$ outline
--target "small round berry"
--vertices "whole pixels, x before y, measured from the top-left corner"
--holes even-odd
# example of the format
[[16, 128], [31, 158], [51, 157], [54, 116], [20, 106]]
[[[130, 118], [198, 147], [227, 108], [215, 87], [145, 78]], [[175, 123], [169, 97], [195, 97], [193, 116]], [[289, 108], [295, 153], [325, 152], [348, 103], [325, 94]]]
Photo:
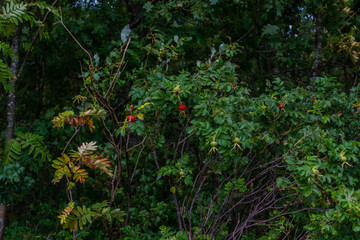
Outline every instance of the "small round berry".
[[185, 111], [187, 107], [186, 105], [181, 105], [177, 108], [181, 111]]
[[135, 122], [135, 117], [133, 115], [129, 115], [128, 117], [127, 115], [127, 121], [131, 122]]

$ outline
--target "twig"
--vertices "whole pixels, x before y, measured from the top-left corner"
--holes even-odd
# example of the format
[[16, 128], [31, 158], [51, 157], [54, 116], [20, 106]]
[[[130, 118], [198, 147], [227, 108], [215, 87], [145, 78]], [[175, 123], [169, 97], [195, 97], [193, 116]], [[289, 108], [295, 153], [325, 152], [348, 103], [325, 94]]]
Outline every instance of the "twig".
[[[23, 70], [26, 63], [28, 57], [35, 42], [40, 32], [40, 26], [36, 33], [31, 42], [27, 51], [25, 55], [22, 63], [21, 66], [16, 75], [17, 79], [20, 76]], [[48, 16], [51, 11], [52, 10], [48, 10], [44, 17], [42, 21], [42, 23], [43, 25], [46, 21]], [[52, 3], [51, 7], [54, 7], [56, 4], [58, 0], [56, 0]]]
[[141, 145], [143, 145], [145, 141], [147, 138], [147, 136], [145, 136], [142, 141], [143, 142], [141, 142], [138, 144], [127, 150], [127, 152], [130, 152], [135, 149]]
[[119, 64], [119, 68], [118, 66], [117, 71], [113, 78], [113, 79], [105, 95], [105, 97], [106, 99], [108, 95], [113, 87], [113, 86], [115, 83], [117, 77], [120, 71], [120, 69], [123, 64], [124, 59], [129, 45], [131, 41], [131, 35], [128, 40], [124, 51], [123, 54], [121, 61]]
[[263, 220], [253, 224], [249, 225], [248, 225], [244, 228], [248, 228], [264, 223], [269, 222], [282, 216], [293, 214], [306, 211], [311, 210], [315, 210], [323, 212], [327, 210], [328, 209], [316, 208], [304, 208], [302, 209], [290, 212], [283, 213], [273, 217], [269, 219]]
[[138, 163], [143, 150], [144, 150], [145, 146], [144, 144], [140, 151], [138, 155], [136, 163], [134, 167], [134, 169], [132, 175], [130, 179], [130, 183], [132, 182], [135, 174]]
[[87, 227], [80, 231], [79, 233], [75, 235], [75, 239], [79, 236], [84, 232], [88, 230], [91, 226], [94, 221], [102, 215], [98, 215], [98, 213], [92, 220]]
[[60, 20], [59, 22], [64, 28], [77, 44], [88, 56], [91, 64], [90, 66], [92, 69], [93, 65], [93, 61], [92, 58], [90, 54], [81, 44], [74, 36], [66, 26], [63, 21], [61, 9], [60, 7]]
[[79, 126], [76, 126], [74, 134], [72, 136], [67, 143], [63, 150], [61, 154], [61, 156], [63, 156], [66, 150], [70, 143], [78, 132], [79, 132], [80, 129]]

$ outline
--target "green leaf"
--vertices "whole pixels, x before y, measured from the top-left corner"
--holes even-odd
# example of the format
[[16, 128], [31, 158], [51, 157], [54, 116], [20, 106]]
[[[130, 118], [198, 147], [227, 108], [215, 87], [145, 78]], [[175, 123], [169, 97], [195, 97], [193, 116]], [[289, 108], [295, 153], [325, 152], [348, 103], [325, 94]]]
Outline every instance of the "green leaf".
[[307, 197], [311, 195], [312, 193], [312, 189], [310, 188], [306, 188], [303, 193], [305, 197]]
[[353, 231], [356, 232], [360, 232], [360, 226], [358, 225], [356, 226], [355, 224], [353, 227]]
[[88, 222], [89, 223], [93, 222], [92, 221], [91, 217], [88, 213], [86, 216], [86, 218]]
[[267, 35], [273, 35], [277, 34], [280, 28], [279, 27], [275, 25], [268, 24], [262, 28], [262, 36]]
[[148, 13], [152, 10], [153, 6], [151, 2], [147, 1], [149, 2], [146, 2], [143, 6], [143, 7], [146, 11], [146, 13]]
[[281, 188], [285, 188], [290, 184], [290, 180], [286, 178], [281, 177], [276, 179], [276, 183], [277, 187]]

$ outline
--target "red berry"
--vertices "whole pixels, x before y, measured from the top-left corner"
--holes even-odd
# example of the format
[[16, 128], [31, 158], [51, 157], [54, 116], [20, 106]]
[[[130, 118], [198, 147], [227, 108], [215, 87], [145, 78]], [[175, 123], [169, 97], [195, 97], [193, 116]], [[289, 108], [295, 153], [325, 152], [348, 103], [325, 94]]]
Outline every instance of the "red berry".
[[235, 83], [233, 83], [233, 87], [236, 88], [237, 84]]
[[129, 115], [128, 117], [127, 115], [127, 121], [131, 122], [135, 122], [135, 117], [133, 115]]
[[284, 109], [285, 108], [285, 104], [280, 104], [279, 107], [280, 109]]
[[183, 111], [188, 107], [185, 105], [181, 105], [177, 108], [181, 111]]

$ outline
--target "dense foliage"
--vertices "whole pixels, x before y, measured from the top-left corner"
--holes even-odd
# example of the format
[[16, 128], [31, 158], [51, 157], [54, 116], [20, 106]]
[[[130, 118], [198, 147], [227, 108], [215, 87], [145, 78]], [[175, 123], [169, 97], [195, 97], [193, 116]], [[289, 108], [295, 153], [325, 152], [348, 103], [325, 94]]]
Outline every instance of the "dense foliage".
[[[0, 0], [0, 81], [3, 86], [0, 97], [5, 102], [16, 94], [16, 122], [9, 122], [10, 104], [1, 106], [3, 132], [1, 138], [0, 203], [7, 207], [4, 239], [278, 239], [356, 239], [360, 229], [359, 150], [360, 102], [359, 92], [360, 8], [358, 1], [276, 0], [272, 1], [210, 0], [156, 1], [30, 1]], [[9, 126], [16, 126], [13, 137], [8, 138]], [[20, 51], [15, 47], [20, 40]]]

